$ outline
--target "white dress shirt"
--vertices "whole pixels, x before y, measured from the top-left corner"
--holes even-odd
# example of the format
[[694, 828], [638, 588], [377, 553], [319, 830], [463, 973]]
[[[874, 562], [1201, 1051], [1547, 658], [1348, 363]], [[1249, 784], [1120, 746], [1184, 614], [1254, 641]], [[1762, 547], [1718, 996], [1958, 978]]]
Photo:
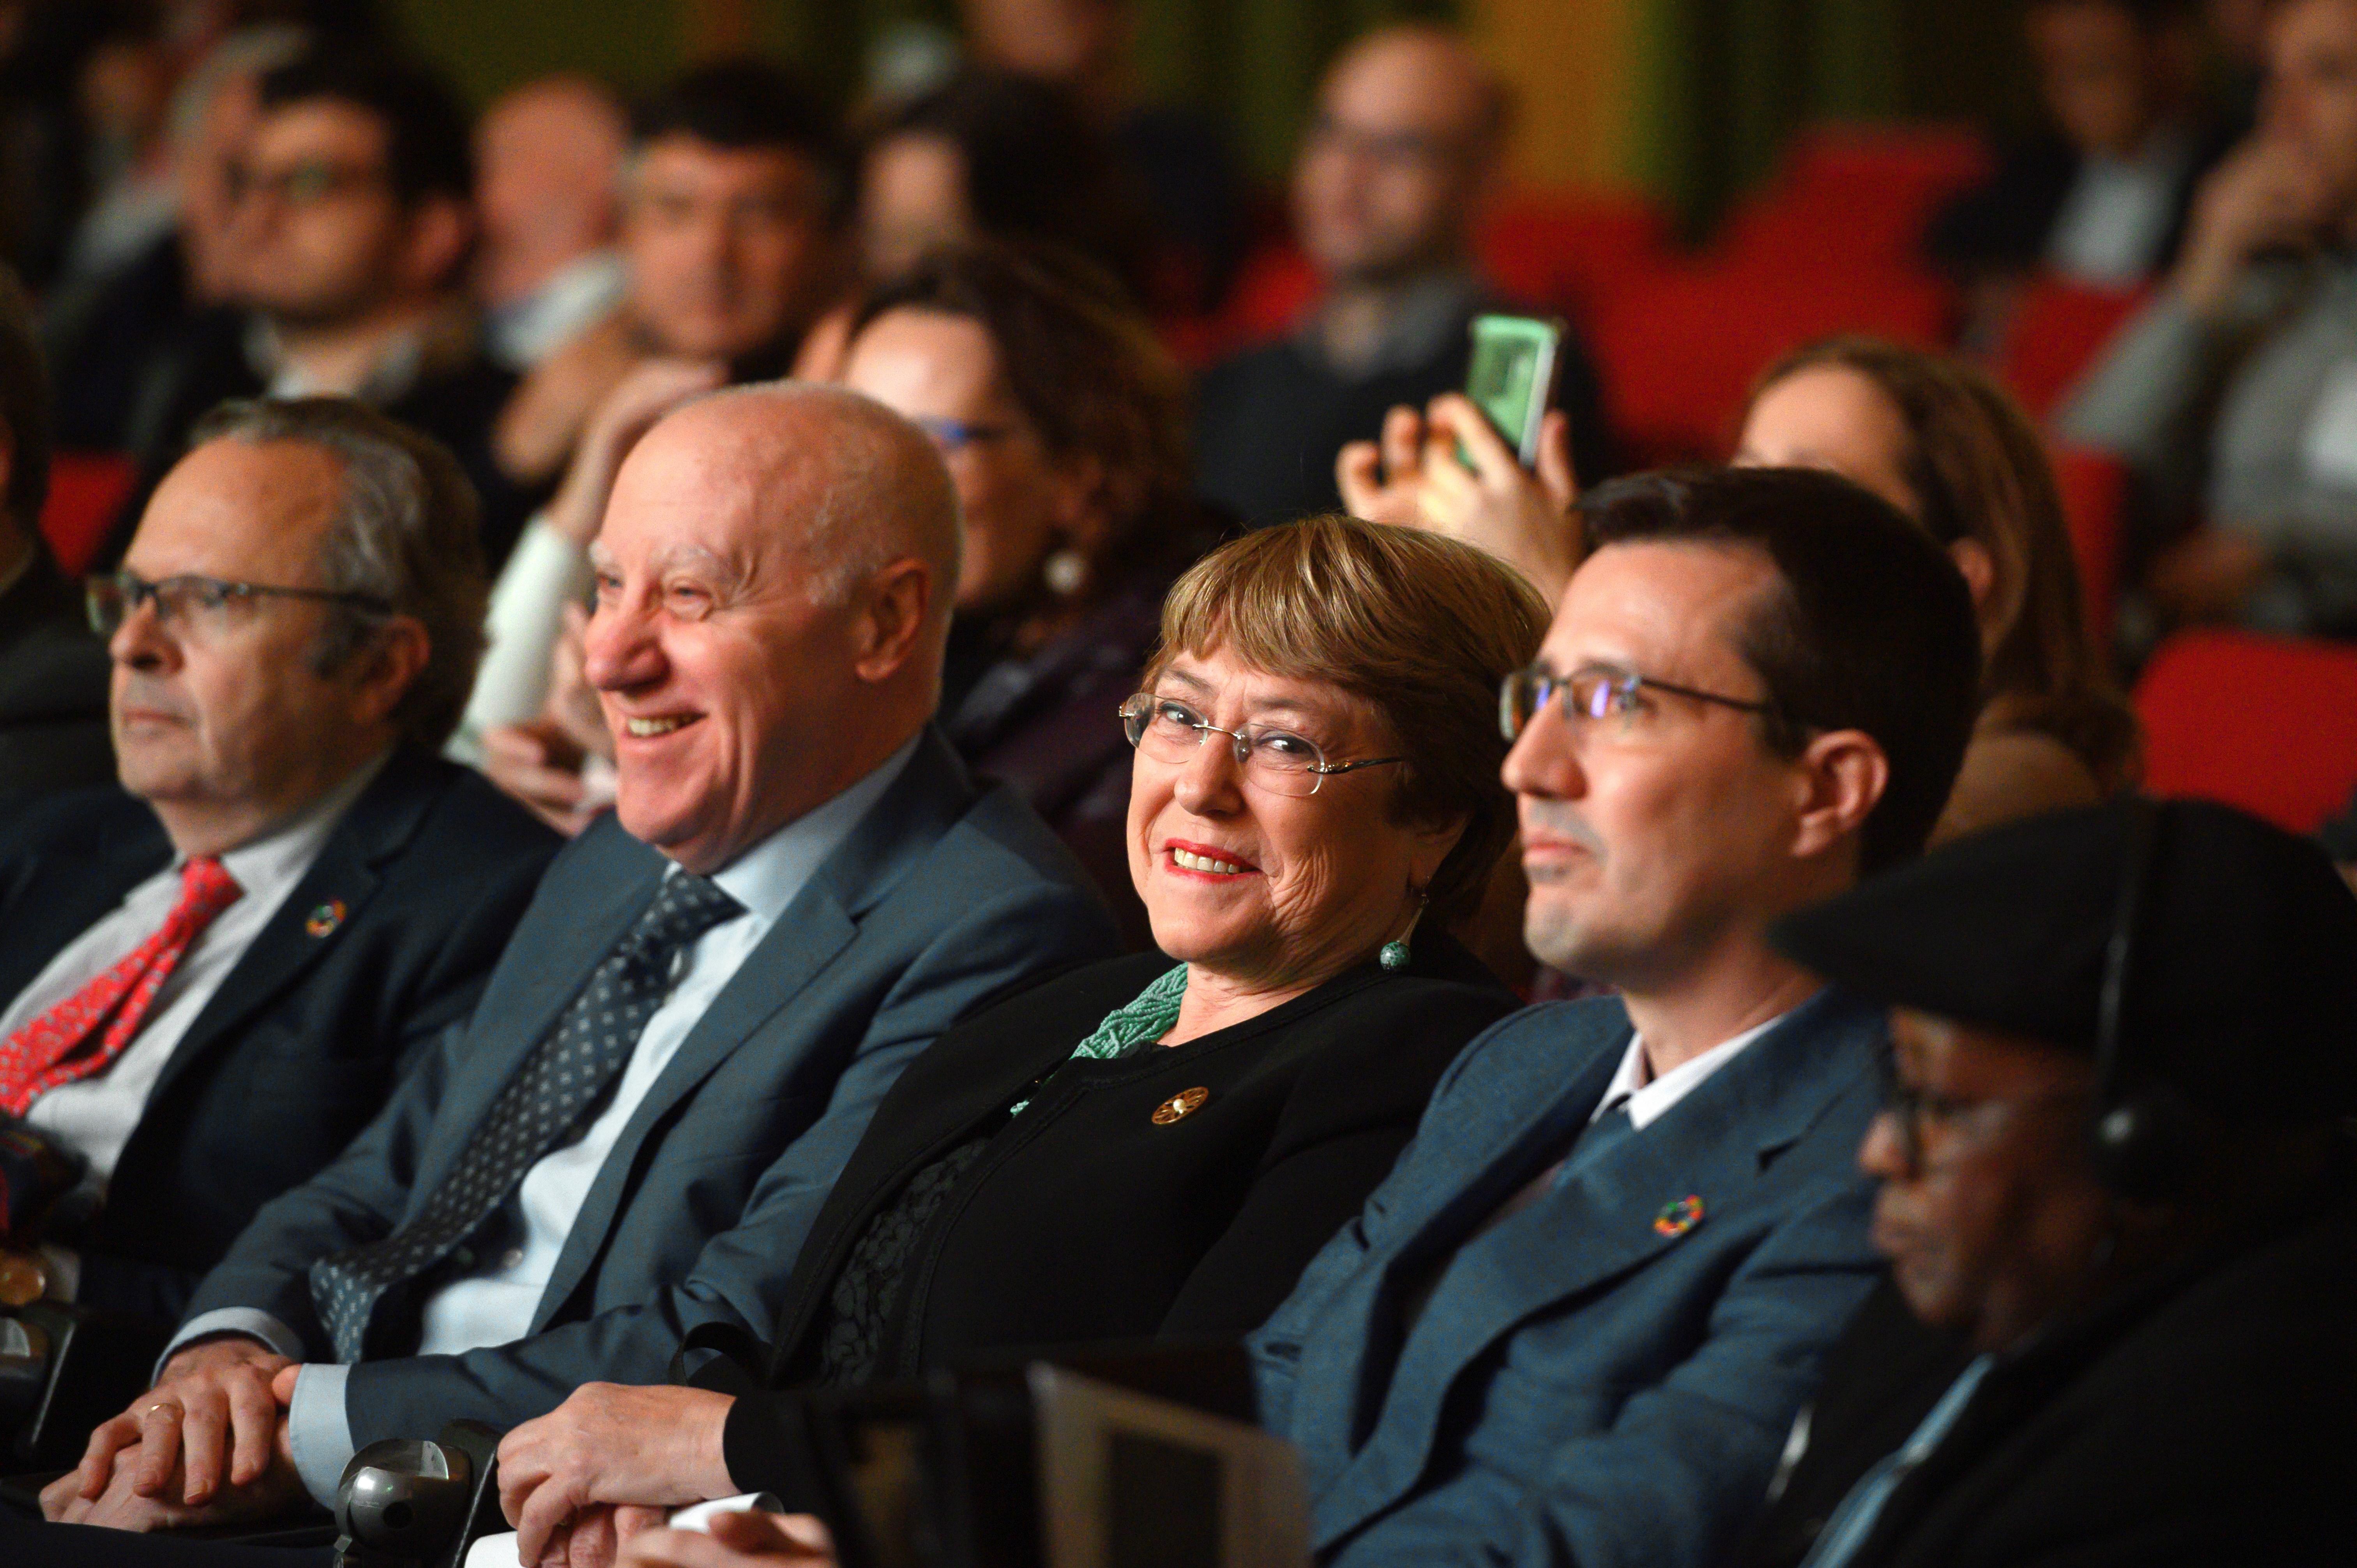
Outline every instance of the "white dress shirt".
[[[30, 1107], [25, 1121], [88, 1161], [87, 1181], [101, 1193], [139, 1120], [149, 1094], [180, 1041], [285, 899], [306, 876], [345, 812], [383, 765], [381, 756], [266, 834], [221, 854], [221, 866], [243, 892], [192, 941], [150, 1002], [141, 1027], [110, 1068], [45, 1091]], [[184, 857], [175, 855], [171, 865], [130, 890], [118, 906], [64, 948], [0, 1014], [0, 1039], [75, 994], [159, 931], [181, 897]]]
[[[712, 878], [747, 911], [713, 927], [676, 956], [668, 996], [649, 1019], [606, 1104], [576, 1138], [542, 1156], [523, 1177], [507, 1215], [518, 1241], [503, 1253], [483, 1260], [478, 1272], [444, 1284], [423, 1303], [420, 1354], [455, 1354], [524, 1338], [579, 1208], [616, 1140], [687, 1036], [823, 863], [841, 845], [902, 770], [920, 741], [914, 736], [870, 774], [747, 851]], [[345, 1400], [348, 1366], [312, 1361], [299, 1372], [288, 1413], [290, 1448], [298, 1471], [313, 1496], [330, 1507], [342, 1470], [355, 1450]], [[243, 1307], [204, 1313], [180, 1328], [165, 1356], [200, 1336], [244, 1333], [297, 1361], [305, 1355], [300, 1337], [269, 1314]]]
[[1633, 1130], [1641, 1131], [1735, 1058], [1742, 1051], [1789, 1015], [1789, 1010], [1717, 1045], [1658, 1077], [1652, 1077], [1641, 1036], [1632, 1036], [1619, 1069], [1591, 1118], [1591, 1123], [1625, 1102]]
[[2061, 274], [2096, 286], [2122, 286], [2140, 282], [2158, 269], [2177, 212], [2179, 190], [2194, 152], [2189, 141], [2181, 135], [2163, 132], [2133, 158], [2096, 155], [2084, 158], [2047, 238], [2047, 262]]
[[603, 320], [620, 302], [628, 289], [627, 267], [618, 252], [605, 248], [576, 258], [524, 297], [486, 312], [486, 337], [494, 359], [518, 372], [529, 371], [588, 328]]

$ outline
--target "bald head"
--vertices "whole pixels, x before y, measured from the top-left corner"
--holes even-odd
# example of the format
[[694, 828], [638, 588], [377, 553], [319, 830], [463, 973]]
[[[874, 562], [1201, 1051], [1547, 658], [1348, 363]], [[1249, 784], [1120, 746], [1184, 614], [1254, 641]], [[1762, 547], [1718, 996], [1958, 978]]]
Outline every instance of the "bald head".
[[959, 532], [951, 479], [931, 441], [869, 399], [834, 387], [781, 382], [720, 392], [673, 412], [636, 446], [618, 475], [600, 534], [592, 547], [598, 595], [585, 644], [585, 666], [616, 739], [619, 817], [626, 829], [696, 872], [709, 872], [871, 771], [920, 730], [934, 708], [958, 564]]
[[1377, 29], [1349, 47], [1329, 68], [1320, 90], [1318, 108], [1296, 171], [1294, 210], [1303, 246], [1324, 272], [1340, 281], [1380, 282], [1466, 258], [1481, 195], [1500, 158], [1511, 118], [1510, 97], [1501, 79], [1458, 35], [1440, 27], [1415, 23]]
[[478, 128], [479, 198], [483, 228], [482, 293], [491, 304], [506, 303], [530, 294], [569, 263], [612, 242], [619, 223], [619, 178], [628, 143], [627, 117], [610, 93], [587, 79], [561, 75], [529, 83], [500, 99], [484, 114]]

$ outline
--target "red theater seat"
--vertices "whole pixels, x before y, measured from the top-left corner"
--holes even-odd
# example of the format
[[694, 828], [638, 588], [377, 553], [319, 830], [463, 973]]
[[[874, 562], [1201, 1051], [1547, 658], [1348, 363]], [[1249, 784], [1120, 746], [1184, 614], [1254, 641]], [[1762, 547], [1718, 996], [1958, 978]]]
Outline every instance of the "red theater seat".
[[1508, 297], [1546, 309], [1565, 311], [1587, 322], [1616, 289], [1631, 280], [1671, 264], [1670, 222], [1661, 209], [1643, 199], [1605, 192], [1525, 190], [1504, 199], [1483, 223], [1479, 242], [1482, 270]]
[[2357, 783], [2357, 647], [2322, 641], [2269, 638], [2240, 631], [2205, 630], [2179, 634], [2162, 646], [2138, 684], [2134, 701], [2147, 731], [2147, 787], [2156, 794], [2201, 796], [2242, 807], [2292, 831], [2311, 833], [2347, 802]]
[[2129, 477], [2126, 466], [2108, 455], [2083, 448], [2058, 446], [2052, 451], [2054, 472], [2078, 569], [2088, 623], [2099, 646], [2108, 646], [2115, 609], [2123, 521]]
[[1991, 367], [2035, 418], [2045, 418], [2111, 339], [2119, 328], [2144, 302], [2150, 293], [2147, 287], [2101, 288], [2058, 278], [2042, 278], [2029, 285], [2017, 303]]
[[48, 494], [40, 520], [41, 530], [62, 572], [70, 578], [84, 574], [129, 492], [136, 474], [130, 459], [111, 454], [58, 454], [52, 461]]

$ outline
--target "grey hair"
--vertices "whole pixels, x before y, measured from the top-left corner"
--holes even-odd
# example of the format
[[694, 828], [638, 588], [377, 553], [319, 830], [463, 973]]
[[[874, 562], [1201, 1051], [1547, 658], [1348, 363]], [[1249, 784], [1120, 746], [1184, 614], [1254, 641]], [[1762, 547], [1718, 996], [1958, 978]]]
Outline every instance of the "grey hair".
[[226, 438], [246, 443], [298, 442], [332, 454], [342, 467], [342, 497], [321, 541], [316, 562], [319, 587], [385, 600], [390, 612], [350, 605], [333, 605], [310, 657], [316, 671], [331, 674], [372, 642], [391, 617], [406, 617], [421, 624], [429, 641], [429, 659], [393, 709], [393, 719], [404, 739], [436, 750], [456, 728], [472, 688], [486, 642], [489, 580], [478, 534], [477, 498], [457, 461], [442, 445], [349, 398], [233, 400], [214, 409], [195, 427], [191, 446]]

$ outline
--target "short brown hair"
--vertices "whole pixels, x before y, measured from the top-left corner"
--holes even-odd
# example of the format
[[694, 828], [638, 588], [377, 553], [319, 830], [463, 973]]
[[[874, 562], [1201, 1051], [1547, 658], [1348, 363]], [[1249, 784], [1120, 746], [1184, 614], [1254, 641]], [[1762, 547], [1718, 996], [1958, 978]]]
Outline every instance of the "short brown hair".
[[[404, 740], [437, 750], [457, 726], [468, 697], [486, 642], [489, 580], [478, 533], [476, 497], [457, 460], [441, 444], [350, 398], [234, 400], [214, 409], [195, 426], [191, 446], [223, 438], [255, 444], [284, 441], [306, 444], [333, 454], [343, 467], [343, 498], [320, 546], [320, 585], [335, 591], [374, 596], [424, 626], [429, 643], [428, 661], [399, 700], [392, 717]], [[384, 618], [371, 609], [335, 605], [312, 659], [322, 672], [336, 669], [366, 645]]]
[[1868, 874], [1919, 854], [1952, 791], [1978, 706], [1979, 639], [1968, 589], [1953, 561], [1921, 528], [1884, 499], [1834, 474], [1816, 469], [1737, 468], [1648, 474], [1610, 483], [1581, 500], [1592, 548], [1659, 542], [1717, 544], [1757, 550], [1768, 556], [1780, 579], [1738, 635], [1738, 650], [1766, 686], [1770, 711], [1760, 720], [1764, 744], [1780, 754], [1796, 756], [1813, 733], [1855, 729], [1873, 737], [1889, 761], [1889, 783], [1859, 832], [1858, 870]]
[[1496, 718], [1497, 693], [1505, 677], [1534, 658], [1549, 618], [1542, 596], [1519, 574], [1475, 546], [1435, 534], [1326, 515], [1246, 534], [1209, 554], [1177, 581], [1164, 605], [1160, 644], [1146, 669], [1149, 686], [1178, 653], [1226, 650], [1253, 667], [1287, 678], [1329, 683], [1373, 705], [1408, 760], [1394, 789], [1394, 819], [1425, 824], [1464, 819], [1464, 832], [1426, 890], [1430, 918], [1446, 923], [1469, 911], [1514, 831], [1513, 804], [1499, 778], [1507, 747]]
[[1753, 400], [1792, 375], [1814, 368], [1845, 369], [1871, 381], [1898, 411], [1910, 443], [1900, 466], [1921, 512], [1917, 520], [1943, 547], [1969, 538], [1985, 548], [1993, 564], [1991, 631], [1986, 638], [1982, 695], [2006, 726], [2049, 733], [2081, 757], [2106, 793], [2133, 782], [2139, 770], [2139, 733], [2134, 714], [2109, 677], [2102, 650], [2087, 625], [2076, 561], [2047, 451], [2038, 429], [2011, 396], [1983, 372], [1956, 360], [1867, 337], [1844, 336], [1804, 347], [1771, 367], [1754, 388]]

